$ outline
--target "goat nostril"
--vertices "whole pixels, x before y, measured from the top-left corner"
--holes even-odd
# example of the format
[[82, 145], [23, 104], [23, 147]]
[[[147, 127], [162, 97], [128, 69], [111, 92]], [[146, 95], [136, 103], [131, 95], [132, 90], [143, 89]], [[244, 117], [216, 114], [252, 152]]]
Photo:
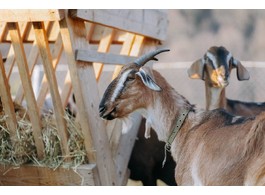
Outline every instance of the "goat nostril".
[[101, 106], [100, 105], [99, 110], [100, 113], [104, 111], [105, 110], [105, 106]]

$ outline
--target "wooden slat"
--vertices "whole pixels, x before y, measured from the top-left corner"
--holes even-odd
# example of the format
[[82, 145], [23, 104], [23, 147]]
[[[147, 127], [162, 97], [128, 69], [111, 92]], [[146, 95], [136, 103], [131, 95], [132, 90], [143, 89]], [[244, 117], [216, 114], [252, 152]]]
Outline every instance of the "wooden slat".
[[50, 51], [49, 45], [45, 29], [44, 24], [43, 22], [33, 22], [34, 29], [36, 37], [37, 45], [38, 45], [39, 51], [43, 64], [44, 69], [48, 82], [51, 94], [56, 122], [58, 134], [60, 137], [60, 141], [62, 153], [63, 156], [70, 156], [70, 152], [67, 144], [69, 135], [68, 134], [66, 126], [66, 122], [64, 118], [64, 109], [63, 109], [61, 100], [59, 92], [56, 78], [52, 62], [52, 57]]
[[71, 80], [70, 71], [68, 70], [66, 75], [62, 91], [61, 96], [61, 100], [63, 104], [64, 108], [66, 107], [69, 101], [68, 101], [71, 94], [72, 87]]
[[[85, 145], [87, 153], [94, 161], [96, 160], [101, 185], [117, 185], [116, 178], [117, 177], [114, 163], [112, 158], [105, 127], [103, 121], [99, 118], [98, 113], [99, 93], [98, 95], [97, 84], [92, 64], [79, 61], [75, 61], [75, 50], [78, 48], [82, 49], [86, 48], [88, 44], [86, 40], [86, 31], [84, 22], [80, 20], [73, 20], [67, 17], [61, 21], [60, 20], [61, 31], [64, 47], [68, 62], [74, 92], [79, 113], [81, 127], [85, 140]], [[96, 158], [91, 157], [91, 152], [95, 152], [92, 150], [96, 150]]]
[[78, 49], [76, 52], [76, 60], [87, 62], [100, 62], [106, 64], [121, 64], [125, 65], [135, 60], [137, 58], [124, 55], [120, 55], [109, 53], [101, 53], [94, 50], [84, 50]]
[[11, 96], [10, 89], [7, 78], [5, 72], [4, 65], [2, 59], [2, 55], [0, 51], [0, 89], [1, 87], [0, 94], [0, 98], [4, 111], [5, 115], [7, 115], [6, 122], [8, 128], [11, 141], [11, 143], [15, 140], [17, 136], [16, 135], [17, 123], [15, 111]]
[[0, 21], [9, 22], [29, 21], [52, 21], [61, 20], [64, 16], [64, 12], [63, 10], [51, 9], [14, 9], [10, 10], [6, 9], [1, 9], [0, 12]]
[[[109, 49], [114, 35], [114, 30], [111, 28], [105, 27], [104, 32], [102, 35], [102, 37], [99, 44], [98, 49], [97, 51], [100, 52], [104, 52], [104, 53], [108, 52]], [[103, 69], [103, 63], [94, 63], [93, 65], [96, 77], [96, 80], [99, 80], [101, 73]]]
[[148, 9], [140, 10], [138, 9], [134, 10], [130, 9], [124, 10], [117, 10], [113, 9], [109, 10], [91, 9], [88, 10], [84, 9], [80, 9], [76, 10], [71, 10], [71, 16], [83, 19], [88, 21], [102, 24], [108, 26], [123, 30], [134, 33], [139, 34], [156, 39], [161, 40], [166, 40], [168, 22], [167, 15], [166, 11], [162, 10], [156, 10]]
[[6, 34], [7, 28], [7, 23], [5, 22], [0, 22], [0, 42], [3, 42], [4, 36]]
[[[37, 59], [39, 55], [38, 48], [36, 44], [36, 41], [34, 41], [32, 45], [32, 47], [30, 53], [28, 57], [28, 61], [29, 75], [31, 77], [33, 70], [34, 67], [36, 63]], [[20, 85], [18, 88], [16, 95], [15, 100], [16, 103], [21, 104], [24, 97], [24, 94], [23, 87]]]
[[[126, 55], [129, 56], [130, 54], [131, 49], [135, 39], [135, 35], [131, 33], [127, 33], [127, 35], [125, 41], [122, 46], [120, 54], [122, 55]], [[115, 68], [112, 79], [116, 78], [116, 77], [119, 73], [122, 67], [121, 65], [117, 65]], [[118, 63], [117, 63], [115, 64], [120, 64]], [[138, 42], [138, 39], [137, 40]]]
[[12, 44], [11, 44], [8, 52], [7, 57], [5, 64], [5, 69], [8, 80], [9, 80], [10, 77], [15, 63], [15, 59], [14, 50]]
[[[62, 39], [60, 34], [58, 34], [58, 37], [51, 52], [52, 57], [53, 61], [52, 60], [53, 69], [56, 70], [58, 64], [63, 50]], [[45, 101], [46, 96], [48, 92], [49, 88], [47, 78], [44, 74], [41, 84], [39, 94], [37, 98], [37, 104], [39, 108], [43, 108], [42, 107]]]
[[20, 76], [24, 91], [28, 92], [25, 95], [27, 103], [28, 113], [32, 124], [34, 141], [37, 149], [37, 152], [39, 159], [42, 159], [44, 154], [44, 145], [42, 140], [41, 125], [40, 117], [36, 102], [35, 100], [33, 91], [30, 78], [29, 76], [29, 72], [25, 53], [20, 35], [20, 32], [18, 27], [18, 23], [8, 23], [8, 27], [14, 49], [15, 55], [17, 62]]
[[78, 186], [82, 185], [91, 186], [99, 185], [96, 180], [94, 180], [96, 172], [96, 164], [89, 164], [85, 165], [81, 165], [75, 169], [69, 168], [70, 169], [59, 167], [55, 170], [51, 168], [46, 167], [42, 167], [31, 165], [23, 165], [19, 167], [14, 167], [6, 165], [0, 165], [0, 185], [7, 186]]

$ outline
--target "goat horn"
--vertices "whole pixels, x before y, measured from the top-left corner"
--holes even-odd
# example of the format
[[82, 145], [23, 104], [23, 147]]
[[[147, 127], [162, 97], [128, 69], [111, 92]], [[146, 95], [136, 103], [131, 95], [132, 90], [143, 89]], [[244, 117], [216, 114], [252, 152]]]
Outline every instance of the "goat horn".
[[149, 61], [152, 60], [158, 61], [158, 59], [154, 57], [158, 54], [164, 52], [171, 51], [168, 49], [159, 49], [154, 51], [153, 51], [146, 54], [135, 60], [134, 63], [138, 65], [138, 66], [142, 66]]

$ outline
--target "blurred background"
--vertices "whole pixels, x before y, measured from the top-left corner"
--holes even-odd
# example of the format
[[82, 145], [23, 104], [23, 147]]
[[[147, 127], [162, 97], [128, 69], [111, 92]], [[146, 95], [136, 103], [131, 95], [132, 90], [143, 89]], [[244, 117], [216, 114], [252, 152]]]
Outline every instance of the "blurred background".
[[205, 9], [201, 10], [195, 9], [190, 10], [184, 9], [171, 9], [167, 10], [168, 16], [168, 35], [166, 41], [163, 42], [163, 46], [169, 47], [173, 51], [166, 55], [160, 56], [161, 60], [170, 62], [181, 61], [191, 61], [201, 57], [202, 55], [209, 47], [214, 45], [219, 46], [223, 45], [236, 57], [243, 61], [265, 61], [264, 51], [265, 53], [265, 10], [259, 10], [221, 9]]
[[168, 16], [168, 28], [166, 40], [161, 43], [161, 48], [168, 48], [172, 51], [159, 55], [159, 62], [154, 64], [154, 68], [158, 69], [168, 80], [179, 93], [183, 95], [192, 103], [196, 104], [198, 107], [205, 108], [204, 81], [191, 79], [187, 76], [187, 70], [194, 61], [202, 57], [209, 47], [214, 46], [223, 46], [232, 53], [234, 57], [240, 61], [250, 73], [250, 80], [246, 81], [238, 81], [236, 75], [236, 70], [232, 71], [229, 85], [226, 89], [226, 96], [230, 98], [245, 101], [250, 101], [265, 102], [265, 68], [265, 38], [265, 10], [246, 9], [242, 10], [238, 9], [171, 9], [167, 10]]

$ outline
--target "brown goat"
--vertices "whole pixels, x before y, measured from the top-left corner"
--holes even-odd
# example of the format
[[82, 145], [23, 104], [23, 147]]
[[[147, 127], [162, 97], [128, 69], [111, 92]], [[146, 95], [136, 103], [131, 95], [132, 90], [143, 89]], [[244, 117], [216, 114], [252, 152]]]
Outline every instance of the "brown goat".
[[261, 103], [253, 102], [247, 102], [236, 100], [226, 98], [225, 91], [225, 87], [227, 87], [229, 83], [229, 79], [232, 69], [237, 69], [237, 77], [239, 81], [248, 80], [250, 76], [248, 72], [241, 63], [241, 62], [233, 58], [232, 54], [224, 47], [218, 47], [214, 46], [209, 48], [203, 57], [204, 58], [199, 59], [192, 64], [188, 71], [189, 77], [195, 79], [200, 79], [204, 80], [205, 84], [206, 106], [206, 110], [212, 110], [218, 108], [223, 108], [227, 110], [227, 111], [236, 115], [245, 116], [254, 116], [263, 111], [265, 111], [265, 102]]
[[171, 153], [176, 163], [175, 178], [178, 185], [265, 185], [265, 113], [261, 113], [255, 117], [248, 118], [231, 115], [222, 109], [218, 109], [211, 111], [202, 111], [198, 110], [184, 97], [175, 91], [161, 75], [156, 71], [144, 66], [149, 60], [156, 60], [155, 55], [169, 50], [158, 50], [146, 54], [127, 66], [124, 67], [116, 79], [112, 81], [106, 90], [100, 103], [99, 108], [100, 116], [104, 119], [111, 120], [117, 118], [125, 119], [131, 113], [138, 110], [146, 119], [148, 124], [156, 131], [159, 140], [166, 142], [169, 147], [171, 144]]

